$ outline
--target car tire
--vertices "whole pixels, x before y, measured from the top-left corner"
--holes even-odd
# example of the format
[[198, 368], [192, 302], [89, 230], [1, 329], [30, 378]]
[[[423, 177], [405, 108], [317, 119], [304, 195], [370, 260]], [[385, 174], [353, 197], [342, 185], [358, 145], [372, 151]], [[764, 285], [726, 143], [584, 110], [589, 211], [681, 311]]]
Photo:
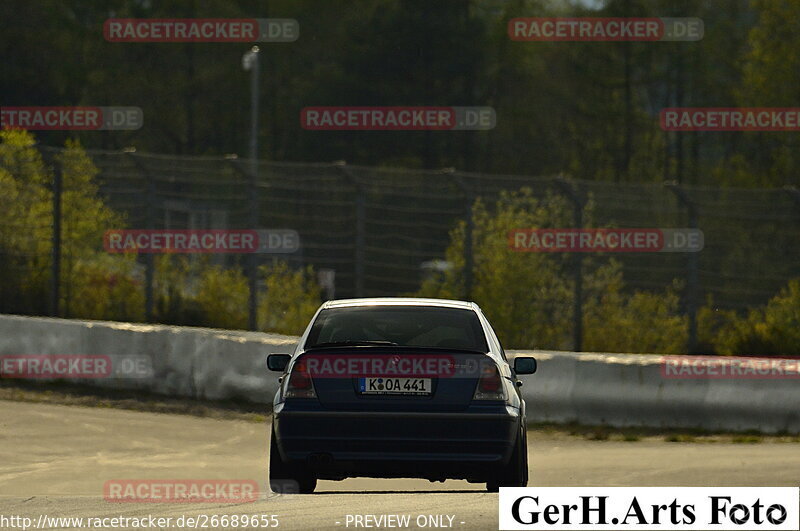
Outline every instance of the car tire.
[[272, 492], [280, 494], [311, 494], [315, 490], [317, 483], [317, 478], [306, 471], [299, 470], [298, 467], [293, 466], [283, 460], [278, 449], [276, 439], [275, 433], [273, 428], [270, 439], [269, 464], [269, 484]]
[[487, 492], [498, 492], [500, 487], [523, 487], [527, 486], [528, 480], [527, 443], [527, 435], [524, 423], [517, 438], [514, 449], [507, 465], [493, 478], [487, 481]]

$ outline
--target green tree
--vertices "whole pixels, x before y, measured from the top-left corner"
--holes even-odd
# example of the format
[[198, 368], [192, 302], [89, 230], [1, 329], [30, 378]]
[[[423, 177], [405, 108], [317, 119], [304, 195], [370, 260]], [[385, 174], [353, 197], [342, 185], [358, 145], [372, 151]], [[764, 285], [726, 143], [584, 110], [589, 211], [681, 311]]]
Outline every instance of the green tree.
[[[513, 252], [508, 247], [508, 231], [523, 228], [551, 228], [571, 226], [572, 216], [570, 204], [561, 196], [549, 192], [538, 198], [528, 187], [515, 192], [502, 192], [490, 209], [480, 198], [473, 206], [473, 233], [474, 277], [473, 298], [486, 313], [505, 346], [512, 348], [540, 348], [567, 349], [571, 347], [573, 299], [573, 281], [572, 258], [570, 254]], [[643, 353], [680, 353], [684, 351], [688, 331], [687, 319], [680, 309], [679, 285], [675, 284], [662, 292], [634, 291], [625, 288], [621, 263], [608, 257], [585, 255], [583, 259], [583, 306], [584, 350]], [[415, 295], [425, 297], [458, 299], [463, 297], [465, 221], [461, 221], [451, 233], [451, 242], [446, 251], [446, 258], [451, 267], [441, 275], [427, 279]], [[594, 206], [590, 199], [585, 209], [586, 225], [592, 226]]]
[[[516, 192], [503, 192], [490, 210], [480, 198], [473, 206], [473, 224], [474, 284], [472, 296], [488, 316], [505, 346], [512, 348], [568, 348], [571, 328], [572, 302], [572, 286], [569, 256], [564, 254], [515, 252], [510, 250], [508, 244], [508, 231], [523, 228], [569, 227], [572, 219], [571, 209], [566, 199], [551, 192], [542, 197], [535, 196], [530, 188], [524, 188]], [[451, 242], [446, 251], [446, 259], [452, 266], [442, 277], [432, 278], [423, 283], [417, 295], [425, 297], [448, 298], [461, 298], [463, 291], [465, 222], [461, 221], [451, 234]], [[586, 285], [592, 290], [600, 289], [594, 284], [607, 276], [608, 264], [596, 264], [591, 260], [585, 260]], [[591, 204], [586, 218], [591, 219]]]
[[48, 185], [52, 182], [39, 153], [34, 147], [35, 141], [32, 135], [19, 131], [5, 130], [0, 132], [0, 241], [2, 272], [2, 302], [5, 310], [20, 313], [47, 313], [45, 305], [49, 275], [52, 207], [52, 197]]
[[[739, 92], [739, 104], [748, 107], [795, 107], [800, 97], [800, 4], [791, 0], [754, 0], [753, 5], [758, 15], [758, 22], [748, 34], [749, 52], [744, 56], [742, 65], [743, 79]], [[763, 133], [746, 133], [747, 142], [742, 148], [747, 157], [737, 157], [730, 169], [735, 180], [729, 179], [725, 183], [747, 186], [780, 186], [791, 181], [797, 182], [795, 177], [800, 146], [800, 136], [797, 132]]]
[[[65, 149], [53, 159], [60, 168], [62, 177], [61, 215], [62, 233], [60, 283], [62, 287], [60, 305], [66, 317], [104, 318], [107, 314], [104, 309], [115, 308], [114, 314], [121, 318], [136, 319], [141, 314], [133, 308], [132, 302], [136, 257], [123, 255], [109, 257], [102, 249], [103, 234], [107, 229], [123, 227], [125, 219], [107, 206], [99, 195], [95, 179], [98, 172], [78, 142], [68, 141]], [[17, 130], [0, 130], [0, 247], [2, 251], [1, 266], [6, 274], [3, 280], [3, 298], [15, 312], [45, 314], [52, 265], [53, 213], [52, 170], [43, 160], [30, 133]], [[127, 308], [131, 311], [118, 312], [118, 308]], [[101, 281], [97, 277], [102, 270], [104, 277]], [[87, 281], [87, 275], [95, 279], [91, 282]]]

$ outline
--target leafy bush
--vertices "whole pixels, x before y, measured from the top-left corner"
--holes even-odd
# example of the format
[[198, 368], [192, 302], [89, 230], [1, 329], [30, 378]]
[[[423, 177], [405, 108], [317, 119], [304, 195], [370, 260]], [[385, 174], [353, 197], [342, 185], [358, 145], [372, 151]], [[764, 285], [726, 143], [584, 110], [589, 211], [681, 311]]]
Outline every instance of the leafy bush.
[[800, 278], [791, 280], [764, 308], [750, 309], [746, 316], [741, 318], [731, 318], [728, 324], [716, 334], [715, 341], [719, 354], [734, 355], [778, 356], [800, 356]]
[[[259, 293], [258, 322], [258, 330], [287, 334], [301, 334], [320, 304], [321, 289], [317, 284], [311, 267], [304, 270], [291, 270], [286, 262], [276, 261], [269, 265], [264, 265], [259, 268], [259, 275], [266, 288]], [[206, 269], [201, 273], [196, 301], [203, 313], [205, 323], [209, 326], [232, 329], [243, 329], [247, 327], [249, 303], [249, 290], [247, 278], [240, 269], [226, 269], [216, 267]]]
[[622, 289], [621, 275], [617, 274], [613, 282], [606, 284], [607, 291], [598, 298], [589, 299], [584, 307], [584, 336], [583, 349], [588, 351], [609, 352], [652, 353], [676, 354], [685, 352], [686, 341], [688, 330], [688, 319], [679, 312], [678, 285], [673, 286], [662, 293], [637, 291], [631, 295], [625, 294]]
[[73, 280], [62, 289], [69, 290], [65, 297], [68, 304], [64, 310], [64, 314], [88, 319], [126, 321], [144, 321], [144, 291], [141, 275], [136, 271], [137, 266], [134, 256], [124, 257], [98, 255], [89, 260], [76, 261], [72, 266]]
[[773, 344], [776, 351], [781, 355], [800, 356], [800, 277], [790, 281], [777, 296], [770, 300], [764, 311], [764, 326], [758, 331]]
[[198, 304], [202, 309], [205, 323], [209, 326], [228, 329], [246, 329], [248, 322], [248, 301], [249, 295], [248, 280], [239, 268], [227, 269], [216, 266], [202, 270], [196, 299]]
[[713, 296], [709, 295], [707, 298], [706, 304], [698, 309], [697, 316], [698, 341], [697, 352], [703, 355], [714, 355], [719, 354], [719, 338], [724, 337], [731, 333], [739, 317], [735, 311], [722, 309], [716, 305]]
[[258, 269], [266, 285], [266, 292], [259, 295], [258, 320], [259, 330], [285, 334], [300, 335], [321, 303], [321, 289], [310, 266], [302, 270], [291, 270], [286, 262], [275, 261], [270, 265], [263, 265]]
[[182, 326], [192, 326], [205, 325], [203, 311], [196, 299], [196, 288], [193, 280], [198, 277], [203, 263], [207, 258], [192, 262], [188, 256], [184, 255], [165, 254], [155, 257], [154, 288], [154, 321], [161, 323]]

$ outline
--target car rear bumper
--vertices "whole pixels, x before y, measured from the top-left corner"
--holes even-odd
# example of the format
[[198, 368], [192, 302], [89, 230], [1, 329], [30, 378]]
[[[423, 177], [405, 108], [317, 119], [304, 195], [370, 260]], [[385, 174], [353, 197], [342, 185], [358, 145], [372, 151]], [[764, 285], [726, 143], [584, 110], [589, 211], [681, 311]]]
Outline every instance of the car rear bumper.
[[471, 407], [463, 412], [416, 412], [289, 410], [281, 404], [274, 412], [274, 427], [278, 445], [283, 459], [312, 469], [318, 477], [338, 478], [351, 476], [445, 478], [479, 479], [509, 459], [519, 432], [520, 420], [519, 410], [505, 405]]

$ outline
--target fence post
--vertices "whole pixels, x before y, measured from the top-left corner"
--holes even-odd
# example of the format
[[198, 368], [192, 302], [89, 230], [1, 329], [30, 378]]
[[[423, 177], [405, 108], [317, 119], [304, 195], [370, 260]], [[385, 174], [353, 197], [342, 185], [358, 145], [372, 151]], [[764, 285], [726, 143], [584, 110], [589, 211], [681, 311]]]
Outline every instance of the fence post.
[[[225, 157], [236, 173], [247, 182], [250, 188], [250, 196], [251, 202], [249, 211], [250, 219], [250, 228], [254, 230], [258, 230], [259, 220], [259, 200], [257, 174], [252, 171], [256, 168], [257, 162], [251, 163], [251, 171], [244, 170], [240, 165], [238, 158], [234, 155]], [[248, 288], [249, 293], [248, 310], [248, 326], [249, 330], [253, 331], [257, 330], [257, 307], [258, 303], [257, 282], [257, 265], [258, 258], [256, 253], [250, 253], [247, 258]]]
[[[582, 277], [582, 268], [583, 256], [581, 252], [573, 252], [573, 326], [573, 350], [577, 352], [582, 351], [582, 320], [583, 316], [582, 303], [583, 296], [582, 291], [583, 278]], [[565, 177], [560, 176], [555, 179], [554, 183], [564, 194], [569, 199], [573, 206], [573, 218], [574, 228], [579, 229], [583, 229], [583, 212], [587, 198], [574, 188]]]
[[[465, 201], [464, 207], [465, 213], [465, 228], [463, 250], [464, 269], [463, 280], [463, 299], [468, 301], [472, 299], [473, 284], [474, 276], [474, 260], [473, 237], [474, 233], [473, 204], [475, 200], [474, 192], [469, 184], [464, 180], [462, 176], [456, 176], [455, 182], [461, 190]], [[446, 175], [451, 175], [455, 174], [455, 168], [445, 168], [440, 171]]]
[[63, 177], [62, 168], [56, 157], [49, 157], [42, 152], [45, 160], [50, 159], [53, 168], [52, 199], [52, 216], [53, 230], [51, 252], [51, 283], [49, 307], [51, 317], [60, 317], [60, 279], [62, 247], [62, 183]]
[[[250, 253], [248, 256], [248, 282], [249, 286], [248, 319], [248, 328], [252, 331], [256, 331], [258, 325], [257, 321], [258, 299], [258, 257], [257, 253]], [[251, 230], [258, 230], [260, 221], [258, 179], [258, 159], [251, 159], [250, 186], [251, 196], [250, 213], [250, 220]]]
[[[156, 197], [154, 180], [148, 169], [135, 156], [136, 148], [126, 148], [122, 151], [132, 162], [145, 178], [146, 223], [146, 230], [154, 230], [155, 226], [155, 207]], [[154, 305], [154, 257], [153, 253], [145, 253], [145, 322], [152, 322], [154, 319], [153, 311]]]
[[[687, 312], [689, 321], [689, 325], [687, 347], [687, 354], [692, 354], [696, 353], [697, 345], [697, 309], [698, 281], [698, 261], [696, 252], [689, 252], [687, 259], [687, 281], [686, 294]], [[663, 185], [675, 195], [679, 202], [687, 208], [689, 225], [689, 229], [698, 229], [698, 217], [696, 204], [690, 200], [685, 192], [676, 181], [668, 181]]]
[[354, 256], [354, 288], [356, 297], [364, 297], [365, 291], [364, 287], [365, 257], [366, 223], [366, 192], [363, 183], [352, 174], [348, 169], [345, 161], [342, 160], [333, 162], [334, 167], [338, 169], [348, 182], [354, 187], [356, 192], [355, 201], [355, 230], [356, 236]]

